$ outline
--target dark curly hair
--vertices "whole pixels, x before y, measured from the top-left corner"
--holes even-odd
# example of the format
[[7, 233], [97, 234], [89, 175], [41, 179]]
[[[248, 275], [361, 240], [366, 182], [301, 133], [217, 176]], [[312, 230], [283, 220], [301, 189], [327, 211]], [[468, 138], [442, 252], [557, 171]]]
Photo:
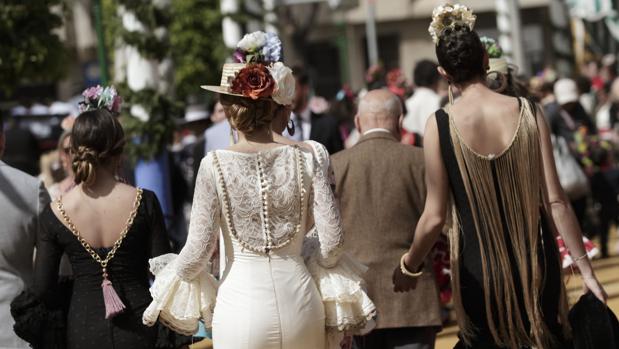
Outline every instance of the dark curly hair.
[[485, 76], [484, 58], [485, 50], [477, 33], [466, 26], [462, 25], [457, 25], [453, 28], [447, 28], [441, 35], [436, 50], [436, 55], [439, 63], [451, 77], [451, 82], [457, 84], [480, 78]]

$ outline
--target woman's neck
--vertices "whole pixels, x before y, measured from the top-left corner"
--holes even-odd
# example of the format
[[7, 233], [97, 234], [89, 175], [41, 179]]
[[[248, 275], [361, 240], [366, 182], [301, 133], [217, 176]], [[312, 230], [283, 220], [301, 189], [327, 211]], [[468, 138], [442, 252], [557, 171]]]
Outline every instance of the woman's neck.
[[84, 193], [89, 196], [94, 198], [98, 197], [107, 196], [114, 188], [118, 182], [116, 178], [115, 172], [106, 167], [103, 167], [96, 169], [96, 173], [95, 180], [93, 184], [87, 187], [82, 184], [81, 188]]
[[477, 95], [488, 90], [485, 80], [481, 79], [476, 79], [469, 82], [464, 83], [457, 86], [461, 93], [462, 97], [467, 97], [473, 95]]
[[243, 142], [248, 144], [255, 143], [273, 143], [273, 135], [272, 131], [268, 128], [263, 128], [250, 133], [238, 132], [239, 138], [239, 143]]

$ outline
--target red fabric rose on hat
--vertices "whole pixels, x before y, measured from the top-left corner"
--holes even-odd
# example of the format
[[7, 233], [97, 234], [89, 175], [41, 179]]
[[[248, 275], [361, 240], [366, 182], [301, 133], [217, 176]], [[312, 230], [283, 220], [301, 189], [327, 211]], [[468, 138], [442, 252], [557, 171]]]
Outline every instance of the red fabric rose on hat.
[[267, 68], [262, 64], [250, 64], [238, 72], [231, 84], [231, 92], [244, 95], [255, 100], [264, 97], [270, 97], [272, 94], [275, 86], [275, 82]]

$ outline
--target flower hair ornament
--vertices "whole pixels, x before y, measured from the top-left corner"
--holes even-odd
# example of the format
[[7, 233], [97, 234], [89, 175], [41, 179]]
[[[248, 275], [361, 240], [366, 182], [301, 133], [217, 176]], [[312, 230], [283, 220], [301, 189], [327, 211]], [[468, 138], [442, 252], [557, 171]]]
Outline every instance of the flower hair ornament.
[[115, 88], [112, 86], [103, 87], [97, 84], [97, 86], [91, 87], [83, 91], [82, 95], [85, 100], [79, 103], [79, 108], [80, 112], [83, 112], [100, 109], [106, 109], [114, 114], [118, 114], [120, 111], [122, 102], [122, 98], [118, 94]]
[[454, 29], [458, 26], [463, 26], [467, 27], [472, 31], [475, 25], [476, 17], [470, 9], [464, 5], [460, 4], [450, 5], [452, 4], [446, 4], [435, 8], [432, 15], [432, 21], [428, 29], [429, 32], [435, 45], [439, 45], [440, 38], [446, 29]]
[[291, 69], [282, 63], [282, 46], [279, 38], [276, 34], [257, 31], [245, 35], [238, 44], [233, 56], [235, 63], [226, 63], [223, 67], [221, 82], [219, 86], [204, 85], [200, 87], [213, 92], [250, 98], [254, 100], [261, 99], [271, 99], [280, 105], [291, 105], [294, 97], [296, 83]]

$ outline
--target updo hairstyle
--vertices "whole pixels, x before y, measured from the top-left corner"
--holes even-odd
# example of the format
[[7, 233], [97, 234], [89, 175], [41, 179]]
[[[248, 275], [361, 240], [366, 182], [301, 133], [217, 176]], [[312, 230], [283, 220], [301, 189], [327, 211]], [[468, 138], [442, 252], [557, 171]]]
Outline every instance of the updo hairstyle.
[[446, 28], [440, 36], [439, 41], [436, 47], [436, 55], [440, 64], [451, 77], [451, 83], [459, 84], [468, 81], [485, 76], [484, 58], [485, 50], [483, 45], [478, 35], [475, 31], [464, 25], [457, 25], [452, 28]]
[[232, 127], [240, 132], [247, 134], [265, 128], [270, 128], [271, 124], [273, 120], [276, 108], [276, 103], [269, 99], [262, 99], [254, 100], [244, 97], [221, 94], [220, 101], [224, 109], [226, 115]]
[[125, 142], [125, 136], [121, 125], [117, 118], [107, 109], [97, 109], [81, 113], [77, 118], [72, 129], [71, 140], [72, 166], [75, 177], [76, 184], [83, 183], [84, 186], [91, 186], [94, 182], [96, 178], [96, 171], [99, 167], [107, 165], [123, 153]]

